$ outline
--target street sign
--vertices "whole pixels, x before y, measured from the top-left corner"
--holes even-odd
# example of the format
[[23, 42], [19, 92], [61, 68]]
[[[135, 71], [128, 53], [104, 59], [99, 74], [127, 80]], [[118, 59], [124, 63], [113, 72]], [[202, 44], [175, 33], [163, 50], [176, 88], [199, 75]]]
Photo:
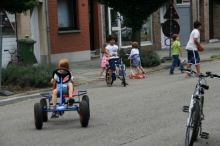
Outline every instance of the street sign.
[[174, 34], [179, 34], [180, 30], [180, 26], [178, 22], [175, 20], [170, 20], [172, 21], [168, 20], [163, 24], [162, 29], [162, 30], [165, 36], [168, 37], [172, 36]]
[[166, 19], [179, 19], [179, 16], [173, 4], [170, 4], [170, 5], [167, 10], [163, 18]]

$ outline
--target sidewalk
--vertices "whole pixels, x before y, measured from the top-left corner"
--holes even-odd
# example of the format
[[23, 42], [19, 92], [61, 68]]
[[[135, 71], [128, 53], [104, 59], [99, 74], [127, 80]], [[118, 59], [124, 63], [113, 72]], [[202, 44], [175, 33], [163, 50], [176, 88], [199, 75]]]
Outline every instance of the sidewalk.
[[[101, 69], [101, 59], [95, 59], [93, 60], [80, 62], [70, 63], [71, 72], [72, 72], [75, 79], [75, 86], [85, 84], [87, 84], [100, 81], [104, 82], [104, 79], [100, 80], [99, 78], [99, 74]], [[205, 50], [204, 51], [199, 53], [200, 55], [200, 60], [201, 62], [206, 61], [210, 61], [214, 59], [209, 58], [213, 55], [220, 55], [220, 42], [216, 42], [214, 43], [201, 43], [205, 46]], [[171, 60], [169, 60], [156, 67], [146, 68], [145, 69], [147, 73], [148, 74], [165, 69], [169, 69], [171, 64]], [[169, 55], [169, 48], [161, 50], [157, 50], [157, 51], [161, 58], [170, 56]], [[24, 95], [38, 93], [42, 92], [43, 90], [38, 90], [36, 91], [29, 91], [25, 93], [17, 95], [9, 96], [12, 97], [20, 96]], [[187, 52], [184, 45], [183, 47], [182, 45], [183, 57], [181, 57], [181, 61], [183, 59], [187, 61]], [[1, 96], [0, 100], [3, 99], [7, 98], [8, 97], [2, 98]], [[44, 90], [50, 90], [52, 89], [50, 88]]]
[[[70, 64], [71, 68], [71, 72], [72, 71], [75, 78], [75, 81], [80, 84], [89, 84], [87, 83], [98, 81], [99, 75], [101, 69], [100, 64], [101, 66], [101, 59], [95, 59], [95, 60], [80, 62], [72, 63]], [[209, 58], [213, 55], [220, 55], [220, 42], [215, 42], [217, 43], [201, 43], [205, 46], [205, 50], [204, 51], [199, 53], [201, 62], [206, 61], [210, 61], [213, 59]], [[166, 61], [165, 63], [160, 63], [162, 64], [156, 67], [146, 68], [145, 69], [147, 73], [147, 74], [164, 69], [166, 69], [170, 68], [171, 63], [171, 59], [170, 61]], [[157, 51], [161, 58], [170, 56], [169, 55], [169, 48], [161, 50], [157, 50]], [[183, 57], [181, 57], [181, 61], [183, 59], [187, 61], [187, 52], [184, 45], [183, 47], [182, 45]]]

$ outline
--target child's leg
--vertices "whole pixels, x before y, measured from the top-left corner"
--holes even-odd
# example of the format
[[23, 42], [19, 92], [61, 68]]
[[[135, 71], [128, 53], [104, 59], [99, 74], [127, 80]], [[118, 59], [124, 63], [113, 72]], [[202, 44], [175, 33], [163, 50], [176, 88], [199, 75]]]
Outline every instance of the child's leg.
[[111, 70], [110, 69], [108, 82], [110, 83], [112, 81], [112, 77], [113, 71]]
[[69, 83], [68, 86], [69, 98], [72, 98], [73, 92], [73, 84], [71, 83]]
[[138, 76], [140, 73], [140, 67], [138, 66], [136, 68]]
[[140, 68], [143, 74], [145, 74], [146, 73], [141, 65]]
[[58, 90], [56, 89], [53, 90], [52, 99], [53, 103], [52, 107], [54, 107], [55, 109], [57, 102], [57, 98]]
[[178, 56], [176, 55], [171, 56], [173, 57], [172, 65], [171, 66], [170, 70], [170, 74], [173, 74], [173, 72], [175, 68], [178, 61]]
[[105, 67], [102, 67], [101, 71], [100, 72], [99, 78], [101, 78], [105, 69]]

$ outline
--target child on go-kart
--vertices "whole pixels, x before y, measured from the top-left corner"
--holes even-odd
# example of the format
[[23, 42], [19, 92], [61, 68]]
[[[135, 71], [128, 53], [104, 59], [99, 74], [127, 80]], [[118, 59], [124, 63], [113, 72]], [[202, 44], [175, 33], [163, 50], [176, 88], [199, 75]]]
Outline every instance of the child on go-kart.
[[[71, 77], [70, 81], [69, 81], [66, 83], [62, 83], [62, 93], [65, 94], [69, 94], [69, 106], [72, 106], [74, 102], [74, 99], [72, 98], [73, 94], [73, 90], [74, 78], [71, 72]], [[57, 100], [57, 96], [60, 92], [61, 86], [61, 84], [55, 82], [58, 81], [59, 83], [59, 78], [57, 74], [56, 73], [52, 79], [51, 78], [51, 83], [54, 84], [56, 83], [56, 89], [53, 90], [52, 99], [53, 103], [52, 107], [55, 108], [56, 108]], [[67, 60], [65, 59], [61, 59], [58, 64], [58, 68], [64, 68], [69, 70], [69, 64]], [[51, 118], [57, 118], [58, 116], [55, 111], [54, 113], [53, 111]], [[59, 70], [60, 73], [66, 73], [66, 71], [64, 70]], [[63, 81], [66, 80], [67, 77], [66, 76], [63, 80]]]

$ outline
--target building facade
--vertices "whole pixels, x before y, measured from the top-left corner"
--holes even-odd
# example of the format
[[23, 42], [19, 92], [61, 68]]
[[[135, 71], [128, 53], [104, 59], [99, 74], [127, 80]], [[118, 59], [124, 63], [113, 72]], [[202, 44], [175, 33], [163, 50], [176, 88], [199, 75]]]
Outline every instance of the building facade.
[[[123, 49], [131, 49], [131, 43], [132, 29], [124, 25], [123, 22], [124, 17], [107, 6], [100, 5], [94, 0], [40, 0], [40, 4], [33, 9], [24, 13], [14, 15], [10, 14], [5, 11], [3, 22], [5, 26], [3, 29], [3, 53], [2, 62], [4, 67], [10, 59], [10, 54], [4, 51], [6, 49], [13, 51], [17, 49], [16, 39], [25, 39], [25, 35], [30, 37], [28, 38], [37, 41], [34, 45], [34, 52], [37, 63], [55, 63], [64, 58], [68, 59], [71, 62], [90, 60], [94, 57], [99, 57], [100, 53], [99, 51], [103, 44], [107, 42], [107, 37], [109, 34], [113, 34], [117, 37], [116, 44]], [[180, 26], [180, 32], [179, 34], [181, 45], [186, 45], [190, 34], [193, 29], [193, 22], [197, 20], [202, 21], [201, 40], [203, 42], [208, 42], [214, 39], [220, 39], [220, 19], [218, 19], [220, 12], [220, 6], [209, 0], [174, 0], [172, 1], [180, 17], [177, 20]], [[170, 48], [164, 44], [167, 37], [162, 33], [162, 26], [167, 19], [163, 18], [171, 3], [167, 3], [151, 15], [147, 22], [142, 26], [141, 33], [141, 48], [144, 49], [155, 49], [153, 50], [168, 48]], [[116, 18], [120, 15], [120, 19]]]
[[102, 45], [101, 42], [102, 38], [101, 34], [100, 9], [100, 5], [93, 0], [71, 0], [73, 1], [65, 0], [54, 0], [52, 1], [48, 1], [48, 12], [49, 26], [50, 44], [51, 58], [51, 62], [58, 62], [60, 59], [65, 58], [72, 62], [90, 60], [91, 58], [91, 52], [99, 51]]

